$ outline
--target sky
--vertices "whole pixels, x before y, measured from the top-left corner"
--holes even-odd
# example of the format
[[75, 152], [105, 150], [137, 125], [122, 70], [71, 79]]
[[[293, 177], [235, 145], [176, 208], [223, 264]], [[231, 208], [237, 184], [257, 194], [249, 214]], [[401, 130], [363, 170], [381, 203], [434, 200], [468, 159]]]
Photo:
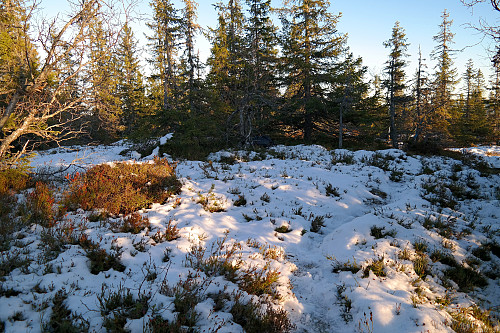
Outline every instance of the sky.
[[[395, 22], [399, 21], [401, 26], [405, 29], [407, 40], [410, 44], [408, 51], [409, 55], [408, 76], [413, 74], [417, 63], [419, 45], [426, 61], [429, 73], [433, 72], [434, 63], [429, 56], [436, 44], [433, 40], [433, 36], [439, 32], [442, 12], [446, 9], [453, 21], [452, 32], [456, 34], [454, 48], [461, 51], [455, 55], [455, 66], [460, 76], [465, 70], [465, 63], [472, 58], [476, 68], [480, 68], [487, 77], [491, 74], [491, 50], [495, 48], [493, 42], [469, 26], [478, 26], [481, 19], [492, 25], [500, 26], [500, 13], [494, 11], [488, 1], [482, 4], [478, 4], [471, 9], [465, 6], [458, 0], [331, 0], [330, 11], [335, 14], [342, 13], [337, 27], [339, 32], [348, 34], [347, 44], [355, 56], [361, 56], [371, 75], [380, 74], [388, 57], [388, 50], [383, 46], [383, 42], [389, 39]], [[198, 0], [198, 22], [204, 28], [217, 26], [217, 14], [212, 4], [217, 0]], [[61, 0], [41, 0], [41, 7], [49, 16], [67, 11]], [[149, 33], [144, 20], [135, 22], [134, 28], [136, 37], [140, 39], [145, 50], [144, 34]], [[148, 0], [137, 0], [136, 12], [141, 14], [144, 19], [148, 18], [151, 12]], [[210, 51], [210, 44], [203, 38], [199, 38], [198, 43], [201, 57], [206, 58]], [[282, 0], [272, 0], [272, 6], [277, 7], [282, 5]], [[172, 0], [177, 8], [182, 8], [181, 0]]]

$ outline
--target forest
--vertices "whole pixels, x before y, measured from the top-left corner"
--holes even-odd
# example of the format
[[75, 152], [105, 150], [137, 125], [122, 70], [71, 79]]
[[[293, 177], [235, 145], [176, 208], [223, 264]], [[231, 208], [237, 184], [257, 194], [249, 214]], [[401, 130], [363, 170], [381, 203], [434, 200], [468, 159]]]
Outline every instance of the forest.
[[[148, 45], [144, 60], [131, 22], [135, 20], [132, 7], [125, 4], [113, 6], [101, 0], [89, 0], [72, 3], [72, 15], [35, 21], [38, 4], [22, 0], [2, 0], [0, 7], [0, 104], [1, 110], [0, 157], [3, 167], [15, 165], [30, 151], [63, 143], [108, 143], [124, 138], [141, 140], [175, 131], [176, 137], [168, 144], [176, 156], [198, 157], [225, 147], [250, 147], [257, 138], [264, 136], [281, 143], [317, 143], [332, 147], [358, 148], [459, 146], [497, 142], [499, 137], [500, 77], [500, 47], [491, 59], [493, 77], [485, 77], [471, 59], [463, 69], [454, 67], [453, 20], [445, 9], [434, 37], [435, 46], [430, 58], [437, 64], [433, 69], [426, 65], [422, 53], [415, 72], [408, 72], [408, 40], [403, 26], [396, 22], [384, 45], [387, 50], [387, 59], [381, 73], [370, 78], [361, 58], [350, 53], [346, 32], [337, 31], [338, 16], [333, 14], [328, 0], [284, 1], [280, 8], [271, 8], [271, 0], [228, 0], [214, 4], [218, 17], [217, 26], [204, 29], [197, 23], [197, 2], [192, 0], [183, 0], [181, 9], [168, 0], [153, 0], [150, 4], [153, 15], [146, 20]], [[201, 61], [195, 40], [204, 33], [212, 45], [206, 62]], [[484, 32], [498, 40], [498, 29], [489, 26]], [[148, 64], [148, 71], [141, 65], [145, 59]]]
[[[44, 1], [0, 0], [0, 332], [298, 333], [338, 332], [437, 333], [500, 332], [500, 151], [499, 140], [500, 64], [499, 28], [484, 20], [475, 30], [493, 42], [491, 76], [482, 73], [472, 59], [462, 69], [455, 65], [453, 13], [444, 10], [433, 37], [434, 49], [430, 55], [420, 54], [409, 70], [410, 42], [402, 24], [396, 21], [383, 44], [387, 59], [377, 76], [349, 48], [348, 32], [336, 29], [343, 18], [332, 13], [336, 5], [326, 0], [284, 0], [279, 8], [271, 8], [271, 0], [224, 0], [213, 4], [219, 18], [212, 28], [200, 27], [202, 1], [150, 0], [151, 16], [139, 17], [135, 7], [124, 0], [69, 0], [70, 10], [48, 19], [41, 14]], [[483, 2], [495, 15], [500, 13], [499, 0], [452, 0], [472, 8]], [[203, 35], [211, 44], [208, 59], [200, 57], [197, 40]]]

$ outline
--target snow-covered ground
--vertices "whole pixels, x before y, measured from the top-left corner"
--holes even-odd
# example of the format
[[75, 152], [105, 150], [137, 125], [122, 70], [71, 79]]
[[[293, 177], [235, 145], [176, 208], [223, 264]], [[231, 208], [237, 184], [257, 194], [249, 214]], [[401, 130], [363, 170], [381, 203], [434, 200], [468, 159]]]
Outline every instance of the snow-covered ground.
[[480, 146], [476, 147], [457, 149], [449, 149], [451, 150], [467, 152], [479, 156], [488, 162], [492, 166], [496, 168], [500, 168], [500, 146]]
[[[136, 235], [113, 231], [107, 223], [88, 221], [89, 212], [77, 211], [67, 216], [92, 240], [108, 251], [115, 245], [122, 246], [121, 263], [127, 268], [122, 272], [111, 270], [94, 275], [90, 273], [88, 258], [78, 245], [67, 246], [56, 258], [46, 258], [40, 241], [46, 231], [35, 225], [18, 233], [15, 244], [1, 255], [3, 260], [14, 253], [32, 259], [28, 268], [14, 270], [3, 279], [2, 288], [18, 291], [18, 295], [0, 297], [0, 320], [5, 323], [6, 332], [39, 332], [50, 316], [53, 297], [63, 287], [68, 294], [66, 304], [71, 311], [87, 320], [91, 331], [104, 331], [99, 299], [117, 290], [129, 290], [136, 298], [146, 293], [151, 297], [148, 312], [141, 318], [127, 320], [126, 328], [133, 332], [142, 332], [154, 310], [167, 320], [175, 317], [173, 298], [160, 291], [162, 284], [173, 285], [194, 275], [207, 283], [195, 311], [199, 314], [196, 326], [200, 332], [213, 332], [220, 325], [218, 332], [243, 332], [242, 327], [234, 323], [227, 307], [217, 308], [212, 294], [237, 291], [238, 285], [219, 276], [208, 278], [188, 265], [186, 256], [194, 246], [201, 245], [208, 249], [227, 235], [226, 244], [238, 244], [244, 266], [280, 271], [279, 280], [273, 287], [279, 295], [273, 304], [286, 310], [297, 332], [451, 332], [452, 313], [476, 303], [485, 309], [500, 309], [500, 279], [487, 278], [488, 286], [465, 293], [459, 292], [456, 284], [442, 276], [448, 266], [428, 258], [433, 251], [439, 249], [449, 254], [459, 262], [470, 262], [471, 251], [483, 243], [499, 241], [500, 199], [500, 176], [484, 175], [468, 167], [457, 167], [459, 161], [438, 157], [410, 156], [399, 150], [349, 152], [345, 150], [329, 151], [319, 146], [276, 146], [267, 153], [221, 152], [209, 157], [214, 162], [180, 161], [176, 171], [183, 185], [182, 192], [163, 205], [157, 204], [140, 212], [149, 218], [150, 228]], [[33, 160], [33, 167], [64, 166], [73, 161], [83, 168], [98, 163], [125, 160], [139, 156], [133, 153], [119, 155], [128, 146], [121, 142], [112, 146], [65, 150], [61, 148], [40, 153]], [[436, 184], [453, 176], [458, 184], [477, 194], [477, 198], [459, 200], [454, 210], [431, 205], [432, 194], [426, 194], [422, 184]], [[418, 257], [414, 244], [427, 244], [428, 275], [421, 279], [415, 272], [413, 260]], [[164, 231], [170, 220], [179, 228], [181, 237], [171, 242], [155, 243], [151, 237], [159, 230]], [[481, 147], [468, 150], [482, 156], [498, 168], [500, 147]], [[500, 259], [491, 254], [491, 260], [478, 263], [475, 267], [498, 276]], [[452, 234], [443, 235], [438, 228], [424, 227], [425, 220], [447, 222]], [[365, 267], [380, 260], [386, 276], [378, 276]], [[201, 196], [208, 198], [208, 205], [222, 207], [224, 211], [211, 213], [198, 202]], [[383, 229], [384, 237], [374, 238], [373, 226]], [[362, 268], [356, 273], [344, 270], [355, 263]], [[311, 232], [312, 221], [324, 224]], [[242, 195], [247, 204], [234, 205]], [[244, 299], [258, 298], [242, 292]], [[265, 249], [272, 249], [275, 255], [269, 257]], [[285, 225], [288, 232], [275, 231]], [[235, 159], [235, 164], [221, 163], [231, 159]]]

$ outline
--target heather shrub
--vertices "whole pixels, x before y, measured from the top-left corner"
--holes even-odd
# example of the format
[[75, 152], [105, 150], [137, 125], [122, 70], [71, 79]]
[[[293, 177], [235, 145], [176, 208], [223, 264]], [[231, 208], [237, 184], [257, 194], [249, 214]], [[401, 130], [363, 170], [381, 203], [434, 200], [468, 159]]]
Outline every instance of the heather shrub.
[[85, 173], [67, 177], [70, 182], [69, 188], [63, 199], [63, 205], [70, 209], [75, 209], [79, 207], [85, 210], [90, 210], [98, 208], [106, 210], [110, 214], [115, 215], [120, 214], [128, 214], [155, 202], [163, 202], [172, 195], [180, 192], [181, 185], [175, 174], [175, 164], [171, 164], [165, 159], [155, 158], [153, 163], [117, 163], [113, 166], [106, 164], [94, 166]]
[[27, 207], [29, 214], [29, 221], [33, 223], [39, 224], [45, 227], [50, 227], [54, 224], [56, 215], [54, 208], [55, 199], [54, 198], [53, 192], [48, 186], [48, 185], [42, 182], [37, 182], [33, 191], [27, 195]]
[[10, 169], [0, 170], [0, 224], [3, 228], [0, 228], [0, 251], [8, 247], [8, 243], [12, 236], [12, 235], [18, 228], [13, 217], [18, 207], [17, 200], [15, 194], [21, 190], [25, 189], [31, 185], [31, 179], [29, 175], [21, 169], [11, 168]]

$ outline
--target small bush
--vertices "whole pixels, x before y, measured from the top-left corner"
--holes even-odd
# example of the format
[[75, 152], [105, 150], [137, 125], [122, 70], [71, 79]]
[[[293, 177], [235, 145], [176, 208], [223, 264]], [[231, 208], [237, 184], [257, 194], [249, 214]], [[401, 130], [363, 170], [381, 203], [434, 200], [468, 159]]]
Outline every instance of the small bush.
[[365, 278], [369, 276], [369, 271], [372, 271], [376, 276], [381, 277], [385, 277], [386, 275], [384, 268], [385, 264], [384, 263], [384, 257], [380, 257], [379, 259], [374, 261], [363, 270], [363, 278]]
[[435, 250], [430, 254], [430, 259], [434, 262], [439, 262], [445, 265], [447, 265], [451, 267], [457, 267], [460, 265], [459, 264], [456, 260], [451, 254], [445, 253], [439, 250]]
[[252, 267], [242, 272], [241, 271], [239, 283], [240, 288], [250, 294], [260, 296], [266, 294], [273, 296], [275, 298], [277, 298], [277, 292], [275, 289], [275, 285], [279, 279], [280, 273], [277, 269], [271, 270], [266, 263], [266, 265], [262, 270], [256, 267]]
[[351, 165], [356, 163], [356, 161], [354, 157], [354, 154], [346, 152], [344, 153], [340, 152], [340, 153], [333, 152], [332, 154], [332, 158], [331, 163], [334, 165], [338, 163], [346, 164], [347, 165]]
[[387, 194], [387, 193], [379, 189], [373, 188], [371, 190], [370, 188], [370, 193], [371, 193], [376, 196], [378, 196], [383, 199], [386, 199], [388, 195]]
[[340, 197], [339, 188], [337, 187], [333, 187], [333, 185], [329, 183], [325, 188], [326, 196], [329, 196]]
[[291, 332], [295, 327], [289, 320], [287, 312], [284, 310], [274, 310], [271, 304], [267, 304], [267, 309], [263, 311], [255, 304], [253, 302], [243, 303], [237, 298], [230, 311], [233, 317], [234, 322], [242, 326], [246, 333], [284, 333]]
[[[161, 293], [170, 297], [174, 297], [174, 311], [177, 312], [176, 322], [171, 324], [174, 327], [181, 326], [194, 327], [198, 321], [199, 315], [194, 308], [202, 300], [203, 283], [199, 283], [194, 277], [189, 277], [185, 280], [181, 280], [172, 288], [165, 284], [162, 285], [161, 289]], [[190, 333], [193, 330], [189, 330]], [[174, 330], [173, 332], [178, 332]]]
[[428, 246], [428, 245], [425, 241], [421, 240], [416, 240], [415, 242], [414, 240], [413, 246], [416, 252], [420, 254], [427, 252]]
[[484, 261], [489, 261], [491, 260], [491, 256], [489, 246], [487, 245], [482, 245], [472, 250], [472, 254], [476, 257]]
[[426, 255], [418, 255], [413, 261], [414, 270], [417, 275], [421, 278], [423, 278], [427, 275], [429, 274], [428, 260]]
[[94, 166], [85, 173], [66, 177], [70, 181], [69, 190], [64, 194], [63, 205], [71, 210], [80, 207], [85, 210], [102, 209], [113, 215], [122, 214], [129, 214], [154, 202], [162, 203], [169, 197], [180, 192], [181, 185], [175, 174], [175, 164], [171, 164], [165, 159], [155, 158], [153, 163], [117, 163], [113, 166], [106, 164]]
[[52, 300], [53, 305], [51, 309], [52, 309], [52, 313], [48, 322], [43, 325], [43, 332], [59, 332], [72, 333], [89, 332], [89, 323], [84, 320], [81, 316], [76, 316], [69, 310], [65, 304], [64, 304], [68, 296], [64, 289], [60, 289], [62, 290], [57, 291]]
[[121, 249], [116, 247], [112, 247], [112, 253], [109, 253], [105, 250], [100, 248], [96, 245], [92, 245], [86, 252], [87, 257], [90, 261], [90, 272], [93, 274], [98, 274], [103, 271], [107, 271], [111, 269], [121, 272], [125, 271], [125, 267], [119, 260], [121, 253]]
[[327, 259], [332, 260], [332, 272], [337, 273], [341, 272], [342, 271], [348, 271], [354, 274], [356, 274], [361, 268], [361, 266], [357, 263], [355, 259], [353, 257], [353, 261], [352, 263], [349, 259], [347, 262], [342, 263], [332, 257], [327, 257]]
[[403, 178], [404, 172], [399, 170], [393, 169], [395, 170], [392, 170], [390, 175], [389, 178], [391, 181], [396, 182], [401, 182]]
[[124, 232], [128, 232], [133, 234], [137, 234], [143, 230], [149, 227], [149, 221], [148, 217], [144, 217], [139, 213], [135, 212], [130, 215], [124, 219], [119, 231]]
[[143, 294], [136, 299], [135, 300], [129, 289], [120, 287], [117, 291], [113, 291], [108, 294], [107, 295], [103, 287], [102, 293], [97, 297], [99, 302], [101, 315], [103, 316], [104, 326], [108, 332], [124, 332], [124, 327], [127, 321], [127, 318], [132, 319], [138, 319], [143, 317], [148, 312], [150, 296]]
[[261, 200], [268, 203], [270, 202], [270, 196], [266, 193], [265, 193], [260, 197], [260, 201]]
[[147, 324], [147, 328], [148, 328], [147, 332], [156, 333], [170, 333], [183, 332], [181, 324], [177, 321], [171, 322], [162, 318], [162, 317], [158, 315], [152, 318], [151, 318]]
[[225, 237], [217, 240], [212, 246], [207, 254], [206, 248], [199, 246], [193, 246], [186, 257], [186, 266], [200, 270], [209, 276], [216, 276], [221, 275], [230, 281], [236, 282], [237, 278], [237, 271], [242, 267], [241, 254], [241, 246], [239, 243], [227, 244], [228, 233], [226, 233]]
[[275, 231], [279, 233], [288, 233], [292, 231], [292, 229], [288, 226], [290, 225], [285, 224], [279, 227], [275, 228]]
[[172, 220], [169, 220], [165, 232], [157, 231], [152, 237], [153, 240], [157, 243], [161, 243], [167, 241], [172, 241], [177, 239], [180, 238], [180, 232], [176, 225], [172, 225]]
[[30, 264], [32, 260], [25, 256], [21, 255], [20, 251], [14, 251], [10, 252], [0, 253], [0, 278], [9, 275], [13, 271], [18, 268], [22, 270], [27, 268]]
[[25, 170], [16, 168], [9, 168], [11, 169], [0, 170], [0, 197], [6, 195], [11, 195], [25, 189], [29, 187], [31, 182], [31, 178]]
[[444, 271], [444, 277], [453, 280], [459, 286], [460, 290], [465, 291], [469, 291], [477, 287], [484, 287], [488, 285], [486, 278], [480, 273], [476, 271], [471, 268], [462, 266], [450, 268]]
[[55, 199], [52, 191], [46, 184], [41, 182], [36, 182], [35, 188], [32, 192], [28, 194], [27, 201], [27, 208], [29, 212], [29, 220], [31, 223], [35, 223], [45, 227], [50, 227], [54, 224], [56, 213], [55, 215], [54, 207]]
[[324, 222], [325, 216], [316, 216], [312, 221], [310, 231], [313, 232], [319, 232], [321, 228], [322, 227], [324, 226]]
[[385, 232], [384, 233], [385, 227], [378, 227], [375, 225], [373, 225], [370, 229], [370, 235], [377, 239], [385, 238], [386, 236], [395, 237], [396, 233], [396, 230], [392, 230]]
[[247, 200], [245, 199], [244, 195], [238, 195], [238, 199], [234, 201], [234, 206], [238, 207], [241, 206], [245, 206], [247, 204]]

